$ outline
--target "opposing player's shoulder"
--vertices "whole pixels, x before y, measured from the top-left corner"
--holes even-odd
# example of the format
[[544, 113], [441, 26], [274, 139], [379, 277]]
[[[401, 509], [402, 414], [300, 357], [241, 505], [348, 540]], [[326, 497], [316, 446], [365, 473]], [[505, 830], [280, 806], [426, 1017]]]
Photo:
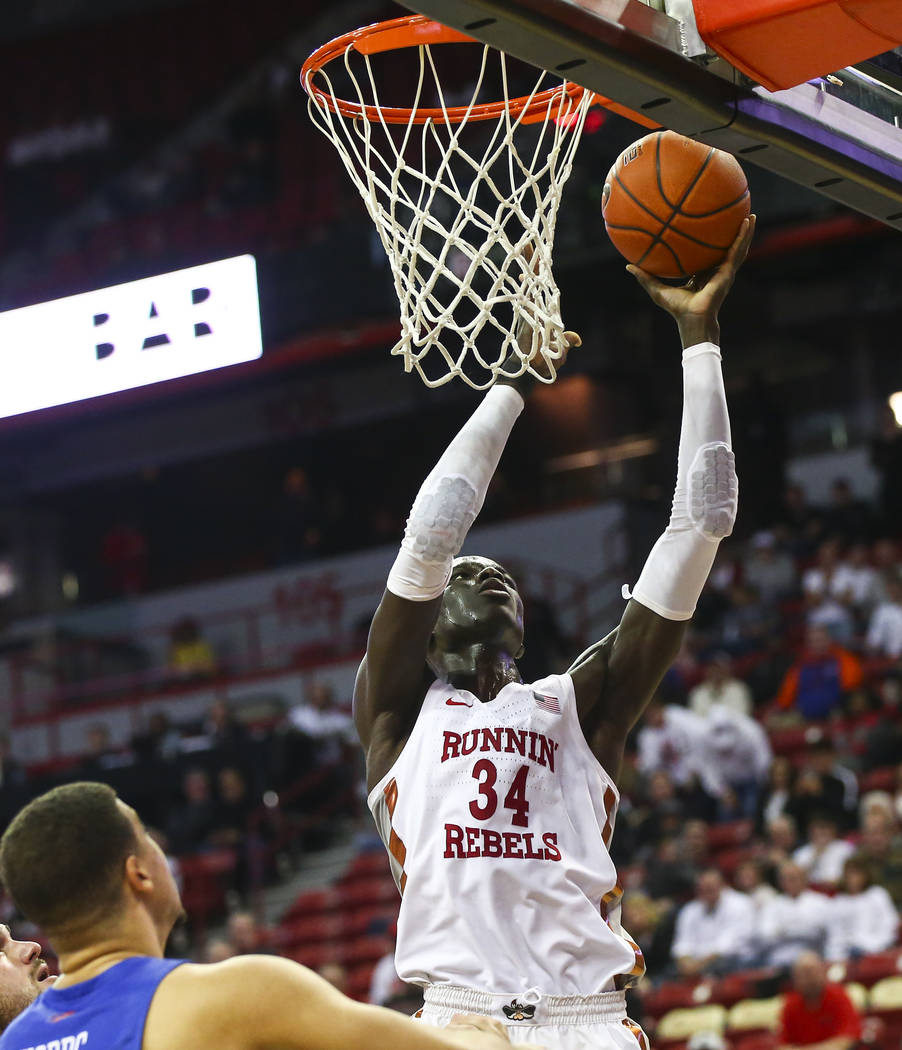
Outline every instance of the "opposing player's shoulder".
[[[194, 1050], [199, 1045], [217, 1046], [217, 1050], [246, 1050], [280, 1043], [280, 1031], [269, 1031], [274, 1024], [279, 1027], [279, 1014], [285, 1011], [287, 1003], [293, 1004], [295, 1016], [305, 1001], [318, 1004], [337, 993], [313, 972], [289, 960], [273, 956], [248, 955], [209, 965], [186, 964], [175, 969], [161, 983], [148, 1014], [142, 1050]], [[288, 1045], [300, 1047], [305, 1045], [299, 1031], [297, 1039]]]

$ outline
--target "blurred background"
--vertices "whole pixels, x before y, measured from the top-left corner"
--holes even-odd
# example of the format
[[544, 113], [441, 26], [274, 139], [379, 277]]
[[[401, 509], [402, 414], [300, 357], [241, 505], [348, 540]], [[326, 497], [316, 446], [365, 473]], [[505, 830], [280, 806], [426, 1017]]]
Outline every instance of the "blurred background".
[[[0, 828], [31, 795], [69, 778], [106, 780], [157, 829], [181, 881], [190, 920], [172, 951], [212, 959], [247, 950], [278, 951], [320, 969], [351, 994], [416, 1009], [417, 995], [399, 985], [388, 962], [398, 898], [369, 816], [349, 707], [355, 670], [413, 495], [477, 396], [461, 384], [429, 391], [387, 354], [397, 335], [397, 296], [376, 234], [331, 145], [310, 124], [297, 72], [311, 50], [347, 29], [405, 12], [389, 3], [257, 0], [252, 14], [236, 0], [43, 0], [0, 15], [0, 311], [250, 252], [257, 260], [264, 348], [259, 361], [0, 421]], [[868, 1042], [896, 1050], [902, 1030], [898, 910], [902, 900], [902, 433], [889, 401], [902, 387], [902, 243], [891, 231], [799, 187], [747, 166], [759, 237], [722, 317], [726, 378], [741, 487], [739, 524], [722, 548], [685, 647], [631, 745], [614, 848], [625, 890], [625, 925], [645, 951], [649, 971], [630, 1008], [662, 1046], [770, 1048], [791, 966], [804, 949], [827, 955], [832, 980], [849, 984]], [[468, 547], [506, 562], [527, 598], [527, 678], [559, 670], [620, 618], [620, 585], [633, 579], [669, 514], [681, 404], [678, 336], [629, 278], [604, 233], [599, 204], [605, 172], [641, 129], [601, 109], [592, 112], [560, 210], [555, 255], [565, 320], [584, 340], [557, 386], [535, 393], [510, 443]], [[714, 954], [680, 933], [683, 909], [737, 893], [762, 912]], [[27, 933], [6, 901], [2, 918]]]

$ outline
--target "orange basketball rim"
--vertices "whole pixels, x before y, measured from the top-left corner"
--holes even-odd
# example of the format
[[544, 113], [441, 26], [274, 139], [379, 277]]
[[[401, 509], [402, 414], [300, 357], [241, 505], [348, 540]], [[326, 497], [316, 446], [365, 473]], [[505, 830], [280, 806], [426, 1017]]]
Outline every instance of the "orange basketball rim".
[[409, 15], [364, 27], [344, 34], [323, 45], [310, 55], [301, 70], [301, 84], [311, 97], [334, 112], [351, 119], [364, 118], [372, 123], [405, 124], [422, 124], [430, 121], [449, 124], [497, 119], [506, 113], [513, 117], [521, 117], [522, 124], [547, 120], [550, 105], [565, 95], [575, 103], [579, 102], [588, 90], [570, 81], [535, 94], [492, 103], [436, 108], [409, 108], [369, 105], [339, 99], [316, 84], [315, 77], [326, 65], [343, 56], [351, 49], [366, 56], [400, 49], [447, 43], [465, 43], [482, 44], [474, 38], [420, 15]]

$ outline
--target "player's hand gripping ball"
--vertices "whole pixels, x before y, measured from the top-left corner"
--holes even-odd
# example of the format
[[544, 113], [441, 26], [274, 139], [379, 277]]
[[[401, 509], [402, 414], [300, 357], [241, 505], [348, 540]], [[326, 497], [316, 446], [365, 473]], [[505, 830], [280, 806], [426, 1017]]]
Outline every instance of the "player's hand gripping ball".
[[620, 155], [606, 177], [601, 207], [607, 231], [616, 248], [628, 261], [660, 278], [685, 278], [716, 266], [723, 261], [751, 207], [748, 186], [743, 170], [732, 155], [669, 131], [657, 131], [635, 142]]

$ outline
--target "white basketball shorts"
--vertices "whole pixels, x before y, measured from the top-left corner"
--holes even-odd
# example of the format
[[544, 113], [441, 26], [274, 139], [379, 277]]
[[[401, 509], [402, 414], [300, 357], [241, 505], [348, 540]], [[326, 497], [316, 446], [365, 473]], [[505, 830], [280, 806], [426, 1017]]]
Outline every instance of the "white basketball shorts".
[[585, 996], [546, 996], [534, 991], [511, 997], [445, 985], [431, 985], [424, 990], [424, 1007], [417, 1015], [423, 1022], [443, 1027], [457, 1014], [476, 1014], [493, 1018], [505, 1024], [512, 1044], [545, 1046], [550, 1050], [649, 1050], [648, 1040], [641, 1028], [627, 1017], [624, 992], [608, 992]]

